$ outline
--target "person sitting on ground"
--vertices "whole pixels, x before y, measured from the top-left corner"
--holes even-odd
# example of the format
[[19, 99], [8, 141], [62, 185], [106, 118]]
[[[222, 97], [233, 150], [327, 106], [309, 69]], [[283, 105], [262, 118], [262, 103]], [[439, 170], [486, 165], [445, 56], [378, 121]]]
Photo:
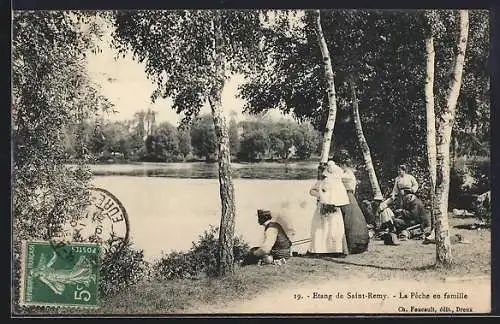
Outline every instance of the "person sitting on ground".
[[420, 230], [424, 233], [424, 237], [428, 240], [433, 240], [433, 234], [430, 213], [425, 207], [423, 203], [416, 195], [412, 194], [406, 194], [403, 199], [403, 208], [396, 211], [397, 216], [394, 221], [398, 234], [407, 229], [419, 225]]
[[387, 231], [391, 233], [396, 233], [396, 227], [394, 223], [395, 217], [394, 213], [393, 212], [389, 207], [385, 207], [383, 210], [379, 210], [379, 214], [378, 216], [380, 220], [380, 225], [381, 223], [379, 230], [383, 231]]
[[379, 229], [381, 224], [379, 212], [379, 207], [382, 201], [384, 200], [382, 194], [376, 194], [372, 201], [366, 199], [362, 201], [360, 206], [364, 215], [367, 224], [370, 229]]
[[397, 236], [397, 232], [395, 224], [395, 216], [393, 212], [389, 207], [385, 207], [383, 210], [379, 210], [379, 221], [381, 224], [379, 228], [380, 237], [384, 242], [385, 245], [399, 245], [399, 241]]
[[259, 247], [253, 247], [243, 262], [243, 265], [254, 264], [258, 264], [260, 260], [263, 264], [270, 264], [280, 260], [285, 260], [289, 258], [291, 254], [291, 249], [292, 243], [282, 225], [273, 218], [270, 211], [260, 209], [257, 211], [258, 223], [264, 227], [264, 236], [265, 236], [263, 244]]

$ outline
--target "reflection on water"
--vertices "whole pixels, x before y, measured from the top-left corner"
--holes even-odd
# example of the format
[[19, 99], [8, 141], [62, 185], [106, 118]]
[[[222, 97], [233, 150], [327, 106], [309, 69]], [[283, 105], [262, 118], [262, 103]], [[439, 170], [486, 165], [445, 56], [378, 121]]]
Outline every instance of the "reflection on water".
[[[217, 163], [211, 163], [196, 162], [192, 163], [144, 163], [122, 164], [112, 164], [90, 165], [91, 169], [94, 175], [99, 176], [122, 175], [130, 176], [151, 177], [183, 178], [200, 179], [214, 179], [218, 177], [218, 170]], [[298, 180], [315, 179], [317, 172], [317, 162], [294, 162], [289, 164], [281, 163], [232, 163], [233, 175], [234, 178], [256, 179], [269, 179]]]

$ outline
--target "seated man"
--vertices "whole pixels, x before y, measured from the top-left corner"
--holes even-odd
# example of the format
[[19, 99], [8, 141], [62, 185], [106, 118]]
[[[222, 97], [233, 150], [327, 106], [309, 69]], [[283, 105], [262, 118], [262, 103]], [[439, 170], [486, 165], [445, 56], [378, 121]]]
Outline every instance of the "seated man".
[[256, 264], [261, 260], [266, 264], [273, 263], [274, 260], [287, 259], [290, 257], [292, 243], [282, 226], [282, 225], [272, 219], [271, 212], [267, 210], [263, 210], [259, 209], [257, 212], [258, 219], [258, 223], [264, 227], [264, 232], [265, 238], [262, 246], [252, 248], [249, 254], [243, 262], [243, 265]]
[[402, 231], [416, 226], [425, 233], [424, 234], [427, 239], [433, 239], [427, 236], [432, 235], [431, 226], [431, 219], [429, 211], [425, 209], [423, 202], [419, 199], [413, 194], [406, 194], [403, 199], [403, 209], [398, 210], [396, 211], [397, 217], [395, 217], [394, 221], [398, 234]]
[[380, 214], [382, 210], [379, 210], [379, 207], [383, 200], [383, 197], [380, 195], [374, 197], [373, 201], [365, 200], [362, 201], [360, 206], [368, 227], [372, 228], [379, 229], [383, 222], [381, 219], [385, 216]]

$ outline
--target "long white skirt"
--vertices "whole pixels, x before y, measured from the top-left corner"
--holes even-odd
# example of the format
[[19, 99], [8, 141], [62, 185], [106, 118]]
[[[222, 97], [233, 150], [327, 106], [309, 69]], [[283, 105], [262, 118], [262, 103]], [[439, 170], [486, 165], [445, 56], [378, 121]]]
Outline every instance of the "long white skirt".
[[311, 243], [309, 248], [309, 252], [314, 253], [346, 253], [347, 251], [344, 223], [342, 213], [339, 207], [335, 212], [324, 215], [321, 215], [319, 203], [318, 205], [312, 219], [311, 230]]

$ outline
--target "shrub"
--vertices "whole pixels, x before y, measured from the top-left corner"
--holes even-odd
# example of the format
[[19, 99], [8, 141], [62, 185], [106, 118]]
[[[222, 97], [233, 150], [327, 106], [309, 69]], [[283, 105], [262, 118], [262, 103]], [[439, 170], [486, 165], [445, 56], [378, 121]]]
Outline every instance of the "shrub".
[[103, 256], [100, 272], [100, 296], [110, 296], [115, 294], [121, 290], [137, 283], [142, 279], [149, 276], [150, 264], [144, 260], [144, 255], [143, 250], [136, 250], [132, 248], [132, 242], [127, 242], [124, 247], [118, 248], [109, 242], [107, 245], [107, 249]]
[[460, 163], [456, 163], [455, 167], [450, 170], [450, 191], [449, 195], [450, 207], [454, 208], [467, 209], [473, 208], [472, 201], [476, 195], [481, 194], [491, 189], [490, 174], [490, 162], [487, 158], [482, 160], [464, 161], [460, 160]]
[[490, 206], [486, 207], [487, 206], [482, 206], [477, 210], [476, 214], [479, 221], [484, 222], [485, 225], [489, 227], [491, 226], [491, 221], [492, 217], [491, 208]]
[[[164, 256], [154, 264], [153, 269], [155, 275], [161, 278], [168, 279], [196, 278], [203, 274], [212, 277], [217, 276], [217, 260], [219, 243], [218, 240], [218, 228], [210, 226], [209, 230], [206, 230], [199, 238], [197, 242], [193, 242], [192, 248], [186, 252], [172, 252]], [[243, 258], [244, 255], [248, 253], [250, 247], [240, 238], [235, 236], [234, 241], [233, 250], [235, 262]]]
[[471, 176], [475, 179], [475, 185], [473, 186], [472, 191], [477, 194], [481, 194], [491, 189], [491, 183], [490, 181], [491, 177], [490, 162], [489, 158], [484, 160], [477, 160], [473, 162], [468, 166], [471, 172]]

